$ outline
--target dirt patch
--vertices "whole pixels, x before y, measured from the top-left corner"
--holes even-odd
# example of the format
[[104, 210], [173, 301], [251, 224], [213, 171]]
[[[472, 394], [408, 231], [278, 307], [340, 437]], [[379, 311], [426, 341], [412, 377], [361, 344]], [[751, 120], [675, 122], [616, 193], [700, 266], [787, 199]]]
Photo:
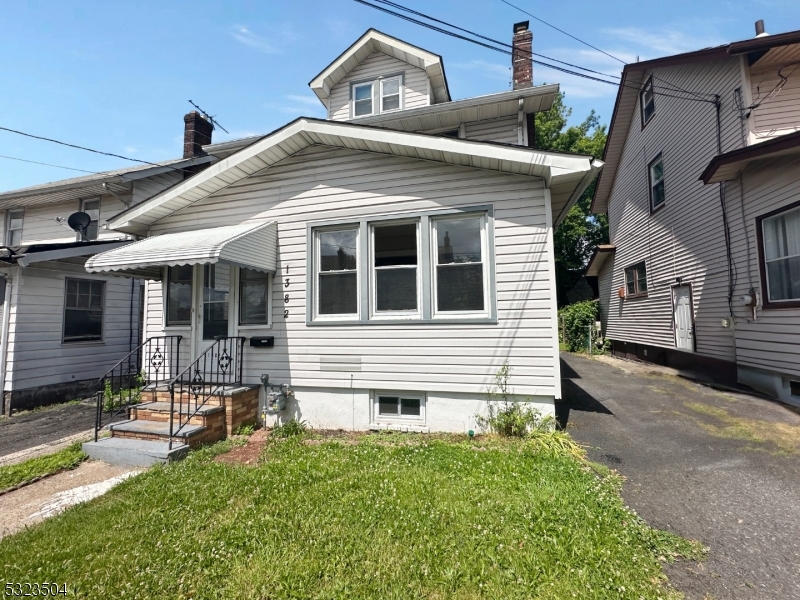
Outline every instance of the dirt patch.
[[235, 447], [230, 451], [215, 458], [215, 462], [230, 464], [238, 464], [255, 466], [265, 446], [270, 433], [270, 430], [260, 429], [249, 436], [245, 445]]
[[4, 495], [0, 497], [0, 538], [13, 534], [44, 519], [57, 511], [47, 509], [60, 494], [84, 486], [101, 483], [129, 472], [129, 468], [111, 466], [99, 461], [88, 461], [83, 463], [74, 470], [63, 472], [36, 482]]

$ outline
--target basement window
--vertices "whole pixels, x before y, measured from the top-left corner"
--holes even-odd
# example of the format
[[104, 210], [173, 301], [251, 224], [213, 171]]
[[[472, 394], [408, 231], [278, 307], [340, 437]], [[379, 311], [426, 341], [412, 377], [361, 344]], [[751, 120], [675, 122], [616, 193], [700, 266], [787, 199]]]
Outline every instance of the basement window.
[[642, 121], [642, 128], [650, 121], [653, 116], [655, 111], [653, 78], [651, 76], [645, 84], [640, 94], [640, 98]]
[[643, 261], [624, 269], [625, 280], [626, 298], [642, 297], [647, 295], [647, 284], [646, 263]]
[[420, 424], [424, 423], [425, 419], [425, 400], [423, 396], [415, 394], [391, 392], [385, 393], [382, 392], [375, 395], [374, 410], [374, 418], [375, 422], [391, 422], [402, 423], [406, 422]]

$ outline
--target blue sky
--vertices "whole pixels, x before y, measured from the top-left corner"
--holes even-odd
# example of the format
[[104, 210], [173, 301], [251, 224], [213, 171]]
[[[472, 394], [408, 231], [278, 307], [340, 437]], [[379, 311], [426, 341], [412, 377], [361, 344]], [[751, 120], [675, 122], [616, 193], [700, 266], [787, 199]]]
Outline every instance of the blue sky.
[[[443, 56], [452, 96], [456, 99], [505, 90], [510, 88], [510, 57], [413, 25], [349, 0], [237, 1], [191, 1], [82, 2], [80, 1], [3, 2], [0, 24], [0, 125], [151, 162], [181, 156], [183, 115], [190, 110], [189, 98], [214, 115], [230, 132], [215, 131], [215, 141], [269, 132], [300, 115], [324, 117], [324, 110], [307, 85], [309, 80], [371, 26]], [[752, 37], [754, 20], [762, 18], [771, 34], [800, 28], [800, 3], [795, 0], [761, 0], [717, 2], [674, 0], [668, 4], [628, 1], [601, 3], [585, 1], [543, 2], [512, 0], [514, 4], [626, 61], [642, 60]], [[429, 1], [401, 0], [404, 5], [502, 41], [510, 41], [513, 23], [529, 18], [498, 0]], [[96, 172], [135, 164], [25, 138], [0, 130], [0, 154]], [[535, 83], [561, 83], [576, 122], [594, 108], [606, 124], [610, 119], [617, 88], [534, 67]], [[535, 52], [616, 75], [623, 65], [531, 19]], [[0, 191], [77, 176], [81, 173], [0, 158]]]

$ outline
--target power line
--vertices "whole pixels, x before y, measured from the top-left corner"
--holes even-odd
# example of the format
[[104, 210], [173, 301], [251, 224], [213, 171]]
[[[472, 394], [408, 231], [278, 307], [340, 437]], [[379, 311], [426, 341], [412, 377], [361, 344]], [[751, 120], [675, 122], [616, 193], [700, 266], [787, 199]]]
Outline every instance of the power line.
[[112, 153], [97, 150], [65, 142], [12, 129], [0, 126], [0, 130], [39, 140], [45, 141], [102, 155], [118, 158], [129, 161], [136, 162], [162, 168], [166, 168], [180, 172], [186, 172], [190, 170], [182, 168], [178, 168], [139, 159], [132, 158]]
[[[513, 55], [511, 51], [476, 40], [399, 13], [363, 0], [354, 0], [357, 2], [399, 18], [443, 34], [475, 44], [499, 52], [509, 55]], [[621, 86], [640, 91], [639, 87], [626, 84], [622, 82], [615, 82], [578, 72], [556, 65], [531, 58], [532, 63], [575, 76], [615, 86]], [[677, 99], [713, 103], [714, 101], [702, 98], [693, 93], [683, 90], [678, 89], [669, 91], [685, 92], [697, 97], [677, 96], [654, 90], [654, 94]]]
[[521, 12], [563, 34], [597, 51], [623, 64], [627, 64], [625, 61], [588, 43], [565, 31], [551, 24], [506, 0], [499, 0], [503, 3]]
[[24, 159], [16, 157], [8, 156], [4, 155], [0, 155], [0, 158], [18, 161], [40, 165], [75, 171], [92, 174], [100, 174], [99, 172], [91, 171], [69, 167], [57, 165]]
[[[565, 31], [547, 22], [527, 11], [505, 0], [499, 0], [509, 6], [552, 28], [569, 37], [625, 65], [629, 64], [623, 60]], [[701, 98], [701, 95], [682, 88], [652, 74], [653, 79], [658, 80], [669, 86], [675, 91], [680, 91]], [[710, 96], [714, 94], [704, 94]]]

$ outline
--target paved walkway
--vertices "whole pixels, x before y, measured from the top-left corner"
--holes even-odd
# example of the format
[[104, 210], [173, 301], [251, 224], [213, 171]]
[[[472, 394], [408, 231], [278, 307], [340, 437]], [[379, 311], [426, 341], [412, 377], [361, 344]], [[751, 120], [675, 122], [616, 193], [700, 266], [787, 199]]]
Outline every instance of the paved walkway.
[[574, 438], [589, 447], [589, 457], [617, 470], [627, 478], [623, 492], [626, 503], [653, 526], [699, 540], [710, 547], [709, 559], [702, 564], [681, 562], [665, 567], [672, 585], [686, 594], [687, 599], [779, 599], [800, 598], [800, 415], [779, 404], [744, 394], [719, 392], [677, 377], [651, 374], [637, 365], [617, 360], [597, 361], [566, 354], [562, 356], [563, 400], [557, 406], [557, 415]]

